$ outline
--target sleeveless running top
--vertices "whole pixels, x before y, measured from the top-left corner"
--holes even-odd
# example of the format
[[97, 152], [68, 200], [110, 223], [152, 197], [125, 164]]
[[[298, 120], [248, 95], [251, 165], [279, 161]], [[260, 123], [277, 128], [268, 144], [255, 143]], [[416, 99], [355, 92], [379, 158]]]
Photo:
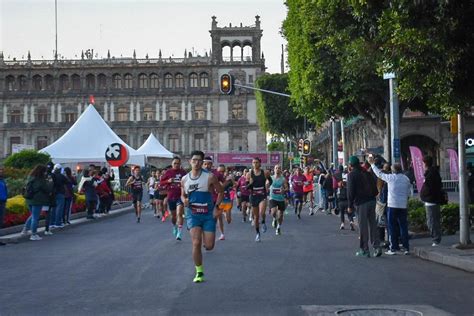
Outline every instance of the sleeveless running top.
[[212, 195], [209, 191], [209, 181], [210, 173], [202, 170], [198, 178], [192, 178], [191, 173], [186, 174], [183, 179], [184, 183], [184, 190], [189, 200], [189, 208], [191, 209], [192, 215], [212, 215], [213, 207]]
[[283, 187], [284, 179], [286, 179], [282, 176], [278, 177], [272, 176], [273, 183], [270, 187], [270, 198], [271, 200], [280, 201], [284, 201], [285, 197], [283, 191]]
[[132, 176], [134, 178], [134, 182], [131, 185], [132, 190], [135, 191], [142, 191], [143, 189], [143, 180], [142, 176], [138, 177]]
[[260, 169], [260, 175], [255, 175], [253, 170], [251, 170], [251, 177], [253, 180], [252, 191], [252, 195], [255, 196], [259, 196], [266, 195], [265, 184], [266, 180], [265, 178], [264, 171]]

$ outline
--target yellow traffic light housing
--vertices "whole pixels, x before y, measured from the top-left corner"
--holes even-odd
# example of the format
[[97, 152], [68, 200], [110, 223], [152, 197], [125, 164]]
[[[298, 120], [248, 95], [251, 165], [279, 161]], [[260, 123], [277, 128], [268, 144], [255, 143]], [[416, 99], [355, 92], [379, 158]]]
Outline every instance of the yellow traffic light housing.
[[303, 139], [299, 139], [298, 144], [298, 152], [301, 154], [299, 155], [303, 154], [304, 146], [304, 141]]
[[454, 115], [452, 115], [450, 119], [450, 130], [451, 134], [456, 135], [458, 132], [458, 118], [456, 114]]
[[228, 74], [222, 74], [220, 78], [220, 89], [221, 93], [226, 94], [231, 94], [233, 91], [233, 83], [232, 76]]
[[311, 149], [311, 141], [307, 139], [305, 141], [304, 139], [303, 148], [303, 155], [310, 155]]

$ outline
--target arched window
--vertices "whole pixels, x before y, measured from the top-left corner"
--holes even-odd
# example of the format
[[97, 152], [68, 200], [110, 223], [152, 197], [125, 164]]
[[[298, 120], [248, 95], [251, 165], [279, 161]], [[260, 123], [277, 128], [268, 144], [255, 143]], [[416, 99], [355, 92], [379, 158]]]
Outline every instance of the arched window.
[[195, 149], [204, 150], [205, 148], [204, 149], [205, 144], [204, 139], [204, 134], [195, 134], [194, 137], [194, 147]]
[[26, 91], [27, 89], [27, 81], [26, 76], [24, 76], [22, 75], [18, 77], [18, 89], [21, 91]]
[[191, 88], [197, 88], [198, 86], [198, 75], [195, 73], [191, 73], [189, 77], [190, 85]]
[[144, 107], [143, 114], [143, 120], [146, 121], [150, 121], [154, 120], [154, 109], [151, 107]]
[[105, 74], [99, 74], [97, 78], [98, 84], [98, 89], [101, 90], [106, 90], [107, 88], [107, 78]]
[[179, 146], [179, 135], [177, 134], [170, 134], [168, 138], [169, 138], [169, 147], [170, 151], [175, 152], [176, 152], [180, 151]]
[[234, 119], [243, 119], [244, 117], [243, 108], [242, 104], [233, 104], [232, 107], [231, 114], [231, 118]]
[[45, 78], [45, 90], [51, 91], [54, 90], [54, 80], [52, 75], [46, 75]]
[[7, 76], [5, 80], [5, 86], [7, 91], [14, 91], [15, 89], [15, 79], [14, 77], [10, 75], [11, 76]]
[[142, 89], [147, 89], [148, 87], [148, 76], [145, 74], [140, 74], [138, 78], [139, 78], [139, 88]]
[[184, 77], [181, 73], [177, 73], [175, 76], [175, 87], [178, 88], [184, 88]]
[[48, 112], [47, 108], [41, 107], [39, 108], [37, 108], [36, 115], [36, 119], [35, 121], [39, 123], [44, 123], [48, 122]]
[[42, 77], [39, 75], [34, 75], [32, 79], [32, 87], [34, 91], [41, 91], [42, 89]]
[[171, 74], [170, 73], [166, 73], [168, 74], [165, 74], [164, 78], [165, 88], [172, 88], [173, 86], [173, 79]]
[[124, 88], [127, 89], [132, 89], [133, 85], [132, 81], [133, 79], [131, 78], [133, 78], [131, 74], [125, 74], [124, 79]]
[[204, 106], [200, 105], [196, 105], [194, 111], [194, 120], [205, 120], [206, 118], [206, 112]]
[[238, 134], [233, 134], [232, 137], [232, 151], [239, 151], [239, 152], [243, 150], [243, 140], [242, 135]]
[[157, 74], [153, 73], [150, 76], [150, 88], [154, 89], [158, 89], [159, 87], [159, 78]]
[[200, 74], [200, 87], [205, 88], [209, 87], [209, 75], [205, 72], [204, 72]]
[[77, 112], [65, 112], [64, 115], [64, 121], [67, 123], [74, 123], [77, 119], [78, 115]]
[[242, 59], [242, 50], [240, 42], [234, 42], [232, 45], [232, 60], [235, 61], [241, 61]]
[[127, 108], [123, 107], [117, 109], [116, 117], [117, 121], [128, 121], [129, 119], [129, 110]]
[[86, 77], [86, 89], [91, 90], [95, 90], [95, 78], [94, 74], [88, 74]]
[[77, 91], [81, 89], [81, 79], [79, 75], [75, 74], [74, 73], [71, 77], [72, 85], [72, 89]]
[[59, 77], [59, 90], [64, 91], [66, 91], [70, 89], [69, 77], [66, 75], [64, 74]]
[[225, 61], [230, 61], [231, 59], [231, 53], [232, 49], [230, 43], [228, 42], [224, 42], [221, 44], [222, 50], [222, 60]]
[[36, 143], [36, 149], [39, 150], [44, 148], [47, 147], [48, 143], [48, 137], [46, 136], [37, 136]]
[[243, 55], [242, 57], [244, 61], [250, 62], [252, 61], [253, 51], [252, 47], [250, 42], [244, 42], [243, 51]]
[[180, 110], [178, 106], [171, 106], [169, 109], [169, 114], [168, 116], [169, 120], [179, 120], [180, 118]]
[[114, 89], [121, 89], [122, 87], [122, 77], [118, 74], [114, 74], [113, 77], [113, 85]]
[[21, 123], [22, 114], [21, 110], [15, 109], [10, 111], [10, 123]]

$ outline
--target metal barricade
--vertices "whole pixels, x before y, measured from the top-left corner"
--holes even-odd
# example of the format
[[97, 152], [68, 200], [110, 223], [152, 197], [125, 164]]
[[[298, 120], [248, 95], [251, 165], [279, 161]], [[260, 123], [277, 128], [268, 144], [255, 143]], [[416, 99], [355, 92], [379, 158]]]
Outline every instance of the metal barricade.
[[120, 180], [116, 180], [112, 181], [112, 185], [114, 190], [114, 195], [115, 197], [114, 204], [121, 204], [130, 202], [134, 199], [132, 197], [131, 188], [126, 186], [125, 186], [127, 179], [118, 179]]

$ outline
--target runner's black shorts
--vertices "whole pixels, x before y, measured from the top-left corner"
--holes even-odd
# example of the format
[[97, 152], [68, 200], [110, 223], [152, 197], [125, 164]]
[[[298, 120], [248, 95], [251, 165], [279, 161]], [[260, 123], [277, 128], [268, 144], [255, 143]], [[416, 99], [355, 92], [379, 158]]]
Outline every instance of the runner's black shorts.
[[258, 207], [261, 202], [266, 200], [266, 195], [251, 195], [250, 198], [250, 202], [252, 207]]
[[241, 195], [240, 197], [240, 201], [243, 202], [249, 202], [250, 198], [250, 196], [246, 195]]
[[143, 195], [143, 191], [141, 190], [137, 190], [139, 191], [132, 191], [133, 203], [136, 204], [137, 202], [141, 202], [142, 200]]
[[271, 200], [269, 202], [269, 206], [271, 209], [276, 207], [279, 210], [283, 212], [285, 210], [286, 206], [285, 201], [281, 201]]
[[155, 193], [155, 199], [162, 201], [167, 197], [167, 194], [163, 194]]
[[303, 200], [303, 193], [298, 193], [294, 192], [294, 200], [304, 201]]

